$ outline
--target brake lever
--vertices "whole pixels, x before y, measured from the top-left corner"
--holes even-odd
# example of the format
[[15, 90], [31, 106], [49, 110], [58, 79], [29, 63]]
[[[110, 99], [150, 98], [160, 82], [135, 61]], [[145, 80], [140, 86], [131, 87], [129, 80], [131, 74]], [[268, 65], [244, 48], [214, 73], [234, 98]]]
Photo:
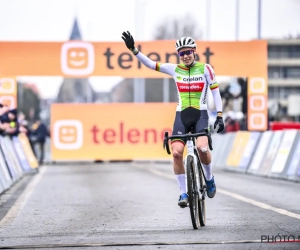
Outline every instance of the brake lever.
[[166, 130], [164, 137], [164, 141], [163, 148], [166, 149], [167, 153], [170, 155], [171, 154], [168, 141], [168, 133]]

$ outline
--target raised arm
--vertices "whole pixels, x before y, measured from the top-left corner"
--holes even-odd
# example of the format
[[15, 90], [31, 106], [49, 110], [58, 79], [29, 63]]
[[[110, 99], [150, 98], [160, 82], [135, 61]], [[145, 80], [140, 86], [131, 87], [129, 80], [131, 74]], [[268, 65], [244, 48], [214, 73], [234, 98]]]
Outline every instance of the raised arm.
[[154, 70], [173, 76], [175, 72], [175, 68], [178, 66], [176, 64], [166, 63], [162, 63], [156, 62], [152, 60], [139, 51], [138, 50], [134, 45], [134, 40], [131, 34], [127, 30], [127, 33], [125, 32], [122, 33], [122, 38], [124, 41], [128, 49], [132, 51], [132, 52], [142, 64], [151, 69]]

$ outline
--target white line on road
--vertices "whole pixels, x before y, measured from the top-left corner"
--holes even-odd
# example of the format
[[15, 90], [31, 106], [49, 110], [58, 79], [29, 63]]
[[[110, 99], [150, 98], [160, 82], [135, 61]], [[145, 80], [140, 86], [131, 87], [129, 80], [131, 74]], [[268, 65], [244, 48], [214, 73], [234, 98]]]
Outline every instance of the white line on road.
[[2, 229], [12, 223], [17, 216], [25, 205], [27, 201], [31, 195], [35, 187], [38, 183], [47, 169], [46, 165], [43, 168], [39, 169], [39, 173], [33, 177], [31, 181], [17, 200], [7, 213], [4, 218], [0, 221], [0, 229]]
[[[280, 214], [285, 215], [290, 217], [295, 218], [300, 220], [300, 214], [295, 214], [297, 213], [290, 212], [284, 209], [277, 208], [261, 202], [257, 201], [254, 200], [238, 194], [227, 191], [223, 189], [217, 188], [217, 192], [231, 197], [239, 200], [253, 205], [264, 209], [273, 211]], [[134, 166], [139, 168], [146, 169], [156, 175], [175, 180], [175, 176], [170, 174], [168, 174], [153, 168], [147, 168], [134, 164]]]

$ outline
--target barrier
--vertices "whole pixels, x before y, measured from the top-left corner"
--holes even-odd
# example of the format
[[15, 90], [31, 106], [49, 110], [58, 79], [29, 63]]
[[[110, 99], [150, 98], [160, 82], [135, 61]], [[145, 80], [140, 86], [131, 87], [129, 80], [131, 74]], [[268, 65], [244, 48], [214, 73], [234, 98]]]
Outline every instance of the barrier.
[[18, 136], [18, 140], [19, 140], [24, 153], [29, 164], [32, 169], [37, 169], [38, 167], [38, 163], [36, 158], [32, 150], [28, 139], [26, 135], [22, 133], [21, 132]]
[[[19, 140], [19, 136], [26, 142], [26, 138], [28, 142], [28, 140], [25, 134], [19, 134], [18, 137], [0, 136], [0, 194], [8, 189], [16, 182], [24, 176], [24, 174], [34, 171], [30, 164], [29, 160], [27, 159], [26, 154], [22, 146], [22, 142]], [[33, 155], [32, 150], [30, 155]], [[25, 150], [30, 151], [28, 148]], [[26, 152], [29, 153], [31, 152]]]
[[244, 171], [248, 171], [247, 170], [253, 157], [253, 154], [255, 150], [257, 144], [258, 144], [261, 134], [260, 132], [251, 132], [250, 138], [247, 145], [245, 149], [241, 160], [239, 164], [239, 168]]
[[270, 171], [275, 158], [279, 147], [280, 145], [283, 134], [283, 131], [275, 131], [274, 133], [268, 149], [264, 158], [261, 166], [258, 172], [256, 172], [260, 175], [268, 176], [266, 175], [268, 175]]
[[225, 164], [231, 148], [236, 135], [236, 133], [233, 133], [231, 132], [223, 135], [217, 135], [216, 139], [218, 147], [215, 149], [214, 150], [214, 155], [215, 163], [212, 165], [218, 168], [223, 168]]
[[239, 168], [240, 164], [241, 161], [244, 154], [244, 152], [249, 141], [251, 136], [251, 132], [245, 131], [238, 131], [236, 134], [236, 136], [226, 162], [226, 168], [231, 170], [238, 171], [246, 171], [243, 169]]
[[1, 135], [0, 138], [0, 144], [3, 156], [3, 158], [6, 163], [6, 165], [9, 171], [12, 178], [13, 182], [17, 180], [20, 177], [17, 172], [16, 168], [13, 163], [13, 160], [11, 158], [11, 151], [10, 153], [5, 143], [4, 139]]
[[282, 132], [284, 133], [281, 141], [276, 155], [271, 168], [269, 175], [272, 176], [283, 176], [286, 168], [286, 165], [289, 159], [290, 153], [292, 151], [293, 147], [297, 134], [297, 130], [289, 130]]
[[23, 171], [20, 163], [14, 148], [13, 146], [12, 139], [7, 136], [5, 136], [4, 139], [5, 144], [9, 152], [10, 157], [12, 162], [12, 164], [14, 167], [18, 177], [20, 177], [23, 173]]
[[246, 174], [261, 175], [261, 176], [284, 179], [287, 179], [295, 181], [300, 181], [300, 130], [281, 130], [279, 131], [249, 132], [245, 131], [232, 132], [225, 134], [213, 134], [212, 136], [214, 144], [214, 151], [212, 152], [213, 160], [212, 162], [213, 168], [217, 168], [232, 171], [242, 172]]
[[0, 181], [2, 184], [4, 189], [3, 191], [7, 189], [12, 185], [13, 181], [12, 176], [11, 176], [6, 164], [4, 157], [2, 153], [2, 150], [0, 150]]
[[26, 158], [26, 156], [22, 148], [22, 146], [18, 138], [19, 137], [14, 136], [12, 139], [13, 145], [17, 156], [23, 171], [26, 172], [30, 172], [31, 170], [30, 164], [29, 163]]
[[0, 181], [0, 195], [4, 190], [4, 188], [1, 182], [1, 179]]
[[225, 136], [220, 136], [217, 134], [212, 134], [211, 137], [212, 139], [213, 151], [211, 151], [212, 159], [212, 166], [216, 166], [216, 162], [218, 161], [220, 156], [218, 154], [223, 151], [220, 150], [220, 149], [222, 146], [221, 139], [225, 138]]
[[286, 172], [286, 174], [287, 178], [292, 179], [296, 179], [300, 178], [300, 134], [298, 131], [297, 135], [297, 139], [296, 137], [295, 140], [294, 148], [291, 154], [291, 159], [289, 163], [287, 164], [288, 166]]
[[298, 129], [299, 131], [300, 127], [300, 123], [298, 122], [289, 122], [286, 121], [282, 122], [271, 122], [270, 125], [270, 130], [274, 131], [288, 129]]
[[264, 156], [265, 156], [271, 139], [273, 134], [272, 131], [266, 131], [262, 133], [260, 140], [257, 147], [256, 148], [255, 152], [247, 172], [252, 173], [256, 173], [258, 172], [263, 161]]
[[[253, 174], [262, 175], [267, 177], [282, 178], [293, 180], [300, 180], [300, 131], [294, 130], [283, 130], [281, 131], [249, 132], [245, 131], [232, 132], [225, 134], [212, 134], [213, 144], [214, 150], [212, 151], [213, 161], [213, 167], [242, 172], [246, 174]], [[17, 137], [10, 138], [7, 136], [0, 136], [0, 194], [9, 188], [25, 174], [33, 170], [38, 169], [37, 161], [32, 151], [27, 138], [25, 134], [21, 134]]]

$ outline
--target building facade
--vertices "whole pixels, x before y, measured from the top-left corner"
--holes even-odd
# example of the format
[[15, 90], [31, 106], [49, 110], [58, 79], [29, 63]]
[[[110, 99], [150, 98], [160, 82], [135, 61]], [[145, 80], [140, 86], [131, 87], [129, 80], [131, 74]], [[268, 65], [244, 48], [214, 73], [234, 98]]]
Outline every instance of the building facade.
[[[293, 105], [292, 102], [291, 96], [300, 96], [300, 39], [283, 39], [279, 40], [268, 40], [268, 83], [269, 103], [270, 113], [272, 117], [279, 118], [289, 116], [293, 116], [291, 108], [297, 108], [294, 105], [298, 105], [300, 110], [300, 103]], [[294, 117], [297, 121], [298, 118], [295, 114]]]

